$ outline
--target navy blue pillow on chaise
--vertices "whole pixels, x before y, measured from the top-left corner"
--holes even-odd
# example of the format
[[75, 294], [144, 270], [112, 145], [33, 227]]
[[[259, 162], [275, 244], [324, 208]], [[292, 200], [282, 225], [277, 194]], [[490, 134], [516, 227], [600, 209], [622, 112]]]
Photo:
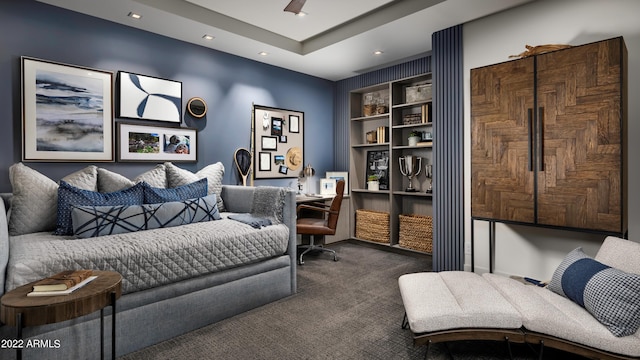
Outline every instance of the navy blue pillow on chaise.
[[548, 288], [558, 294], [566, 297], [583, 307], [601, 323], [605, 326], [617, 337], [632, 335], [637, 332], [640, 326], [640, 275], [625, 272], [594, 260], [584, 253], [582, 248], [577, 248], [568, 254], [555, 271]]

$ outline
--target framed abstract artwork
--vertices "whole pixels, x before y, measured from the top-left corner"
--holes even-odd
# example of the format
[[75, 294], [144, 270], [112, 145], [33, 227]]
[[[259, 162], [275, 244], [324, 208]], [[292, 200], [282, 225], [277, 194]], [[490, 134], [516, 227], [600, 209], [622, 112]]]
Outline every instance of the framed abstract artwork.
[[168, 127], [152, 126], [122, 123], [118, 123], [118, 161], [145, 162], [159, 162], [163, 161], [180, 162], [197, 162], [197, 130], [192, 128]]
[[181, 123], [182, 113], [182, 82], [164, 79], [120, 71], [118, 74], [118, 86], [119, 94], [118, 117], [137, 119], [163, 121]]
[[22, 138], [23, 136], [22, 161], [67, 162], [81, 161], [92, 162], [108, 162], [114, 160], [113, 111], [113, 72], [106, 71], [26, 57], [21, 57], [22, 79]]

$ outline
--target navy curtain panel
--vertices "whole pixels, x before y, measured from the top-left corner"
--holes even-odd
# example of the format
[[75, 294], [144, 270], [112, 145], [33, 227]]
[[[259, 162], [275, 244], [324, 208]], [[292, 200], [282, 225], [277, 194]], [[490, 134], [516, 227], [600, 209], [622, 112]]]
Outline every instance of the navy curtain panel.
[[432, 56], [433, 76], [434, 155], [433, 186], [433, 271], [464, 270], [464, 186], [463, 171], [464, 167], [463, 110], [463, 64], [462, 25], [453, 27], [436, 32], [432, 36], [433, 52]]

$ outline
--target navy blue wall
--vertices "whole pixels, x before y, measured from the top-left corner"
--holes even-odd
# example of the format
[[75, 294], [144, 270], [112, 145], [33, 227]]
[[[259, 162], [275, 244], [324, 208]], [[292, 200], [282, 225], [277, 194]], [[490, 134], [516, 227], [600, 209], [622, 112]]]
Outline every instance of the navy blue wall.
[[[0, 127], [4, 141], [0, 141], [0, 192], [11, 191], [7, 170], [12, 164], [21, 160], [21, 154], [20, 55], [117, 72], [119, 70], [181, 81], [183, 85], [183, 111], [188, 99], [195, 96], [204, 98], [210, 109], [205, 119], [197, 120], [185, 115], [183, 125], [198, 128], [198, 162], [179, 166], [195, 171], [218, 160], [224, 163], [226, 171], [224, 183], [235, 184], [240, 181], [233, 164], [233, 153], [237, 147], [249, 147], [252, 103], [305, 112], [305, 163], [311, 163], [319, 175], [334, 169], [333, 118], [335, 83], [325, 80], [187, 43], [29, 0], [1, 0], [0, 5]], [[26, 163], [31, 167], [56, 180], [71, 172], [85, 167], [87, 163]], [[132, 177], [154, 166], [154, 164], [102, 163], [98, 166]], [[272, 185], [289, 186], [293, 179], [256, 181], [255, 185]]]

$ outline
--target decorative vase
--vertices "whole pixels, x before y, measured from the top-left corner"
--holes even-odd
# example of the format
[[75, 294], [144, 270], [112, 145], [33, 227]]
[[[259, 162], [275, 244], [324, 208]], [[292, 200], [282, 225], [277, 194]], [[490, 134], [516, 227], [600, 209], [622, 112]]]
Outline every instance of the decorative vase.
[[408, 138], [408, 142], [409, 146], [417, 146], [417, 144], [421, 139], [421, 137], [417, 136], [413, 136]]
[[367, 189], [370, 191], [379, 191], [379, 181], [368, 181], [367, 184]]

